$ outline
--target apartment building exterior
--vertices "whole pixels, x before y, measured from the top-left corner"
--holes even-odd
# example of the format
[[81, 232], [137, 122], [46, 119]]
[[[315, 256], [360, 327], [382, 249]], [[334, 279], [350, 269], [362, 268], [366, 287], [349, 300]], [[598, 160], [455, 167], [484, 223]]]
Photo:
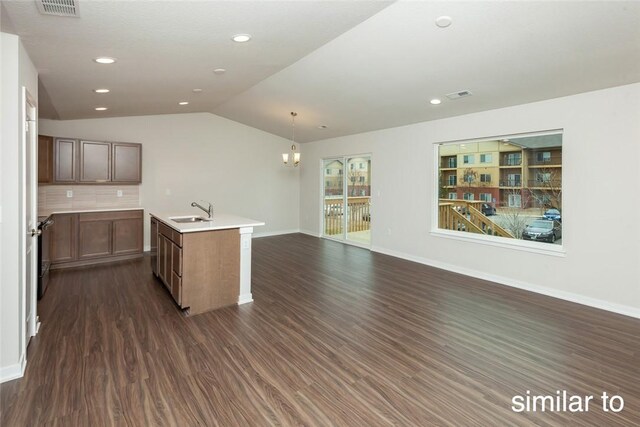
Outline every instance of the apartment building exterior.
[[552, 134], [500, 140], [451, 144], [444, 144], [439, 147], [439, 174], [440, 178], [439, 198], [446, 199], [481, 200], [498, 207], [525, 208], [562, 208], [562, 134]]

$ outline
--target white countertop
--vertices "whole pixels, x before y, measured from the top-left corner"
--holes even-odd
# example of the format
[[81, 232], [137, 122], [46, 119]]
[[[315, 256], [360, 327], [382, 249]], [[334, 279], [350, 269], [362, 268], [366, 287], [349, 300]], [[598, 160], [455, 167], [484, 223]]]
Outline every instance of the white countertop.
[[156, 218], [172, 228], [182, 233], [220, 230], [237, 228], [261, 226], [265, 225], [264, 222], [246, 218], [231, 214], [219, 213], [215, 213], [212, 221], [199, 222], [195, 223], [179, 223], [170, 219], [176, 217], [190, 217], [194, 216], [207, 217], [194, 212], [188, 213], [173, 213], [169, 214], [163, 213], [162, 214], [150, 213], [151, 216]]
[[55, 209], [48, 211], [38, 212], [38, 217], [47, 217], [54, 214], [77, 213], [85, 213], [106, 212], [119, 211], [142, 210], [145, 208], [141, 207], [109, 207], [107, 208], [99, 208], [81, 209], [67, 208]]

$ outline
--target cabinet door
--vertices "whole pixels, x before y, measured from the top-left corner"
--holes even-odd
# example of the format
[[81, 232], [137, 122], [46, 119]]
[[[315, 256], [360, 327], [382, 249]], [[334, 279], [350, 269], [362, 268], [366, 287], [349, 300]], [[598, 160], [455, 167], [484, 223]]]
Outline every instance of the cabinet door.
[[51, 247], [51, 263], [73, 261], [77, 259], [76, 240], [77, 242], [77, 214], [58, 214], [54, 216], [54, 224], [50, 227]]
[[175, 272], [172, 272], [171, 281], [171, 288], [170, 286], [171, 294], [172, 296], [178, 305], [181, 305], [182, 285], [182, 278], [175, 274]]
[[150, 221], [150, 252], [151, 268], [154, 275], [158, 276], [158, 224], [156, 219], [152, 217]]
[[78, 234], [79, 234], [78, 245], [78, 259], [101, 257], [112, 255], [112, 226], [113, 222], [109, 220], [84, 220], [82, 213], [79, 217]]
[[143, 228], [142, 217], [136, 218], [118, 219], [113, 221], [113, 255], [120, 255], [140, 253], [143, 251]]
[[67, 139], [61, 139], [57, 138], [54, 142], [54, 161], [53, 165], [54, 169], [54, 181], [58, 183], [77, 182], [77, 143], [75, 140]]
[[109, 182], [111, 179], [111, 144], [107, 142], [80, 141], [80, 173], [79, 182], [92, 182], [96, 183]]
[[141, 144], [125, 143], [112, 143], [112, 182], [133, 183], [141, 183], [141, 154], [142, 148]]
[[39, 135], [38, 138], [38, 183], [53, 183], [53, 138], [49, 136]]
[[164, 275], [166, 263], [166, 256], [165, 252], [166, 248], [165, 243], [164, 245], [165, 238], [162, 234], [158, 234], [158, 246], [157, 275], [161, 281], [165, 281], [165, 275]]

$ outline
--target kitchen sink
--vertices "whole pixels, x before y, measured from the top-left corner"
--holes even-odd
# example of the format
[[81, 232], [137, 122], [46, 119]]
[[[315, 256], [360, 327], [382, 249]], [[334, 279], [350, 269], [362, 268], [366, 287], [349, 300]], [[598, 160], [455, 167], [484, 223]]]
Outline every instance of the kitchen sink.
[[171, 220], [178, 223], [189, 223], [208, 222], [213, 221], [213, 219], [210, 219], [197, 216], [190, 216], [186, 217], [170, 217]]

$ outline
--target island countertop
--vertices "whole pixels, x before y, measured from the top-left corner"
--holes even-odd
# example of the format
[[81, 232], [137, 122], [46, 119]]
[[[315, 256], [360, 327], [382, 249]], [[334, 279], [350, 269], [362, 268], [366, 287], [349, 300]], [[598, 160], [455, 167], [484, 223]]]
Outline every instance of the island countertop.
[[208, 221], [192, 223], [177, 223], [170, 218], [198, 216], [206, 217], [193, 212], [190, 213], [150, 213], [150, 215], [168, 226], [181, 233], [200, 232], [249, 227], [264, 226], [264, 222], [246, 218], [231, 214], [221, 213], [214, 214], [212, 221]]

